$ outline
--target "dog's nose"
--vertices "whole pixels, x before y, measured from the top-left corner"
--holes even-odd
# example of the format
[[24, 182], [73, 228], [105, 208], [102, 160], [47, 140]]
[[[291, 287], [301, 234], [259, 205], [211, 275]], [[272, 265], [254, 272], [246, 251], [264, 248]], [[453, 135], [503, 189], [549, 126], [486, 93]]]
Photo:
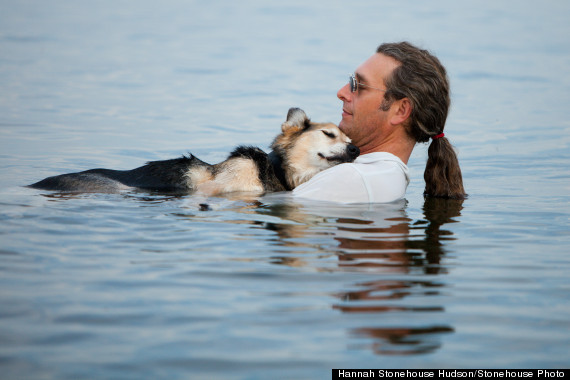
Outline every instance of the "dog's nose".
[[354, 158], [358, 157], [360, 153], [360, 149], [357, 146], [350, 144], [347, 147], [347, 151], [348, 155], [354, 159]]

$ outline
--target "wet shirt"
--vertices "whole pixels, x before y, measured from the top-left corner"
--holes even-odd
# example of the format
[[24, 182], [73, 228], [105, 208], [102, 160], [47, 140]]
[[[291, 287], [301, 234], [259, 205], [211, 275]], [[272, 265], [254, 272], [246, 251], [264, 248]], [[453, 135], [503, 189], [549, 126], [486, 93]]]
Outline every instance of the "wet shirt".
[[343, 203], [386, 203], [401, 199], [405, 196], [406, 189], [409, 183], [409, 171], [407, 165], [394, 155], [386, 152], [375, 152], [359, 156], [353, 163], [340, 164], [317, 174], [308, 181], [293, 190], [293, 196], [302, 198]]

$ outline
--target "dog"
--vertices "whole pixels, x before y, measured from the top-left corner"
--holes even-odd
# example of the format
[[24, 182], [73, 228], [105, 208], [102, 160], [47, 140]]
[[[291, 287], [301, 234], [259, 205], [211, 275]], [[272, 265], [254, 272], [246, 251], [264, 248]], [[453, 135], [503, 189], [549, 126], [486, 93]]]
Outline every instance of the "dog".
[[298, 108], [290, 108], [286, 120], [281, 127], [281, 132], [270, 145], [272, 150], [269, 154], [256, 147], [248, 146], [239, 146], [222, 162], [212, 165], [205, 162], [192, 155], [169, 160], [148, 162], [146, 165], [130, 170], [95, 169], [50, 177], [28, 186], [37, 189], [71, 192], [89, 192], [109, 193], [139, 189], [149, 191], [176, 193], [198, 193], [208, 196], [215, 196], [228, 193], [243, 192], [253, 193], [261, 195], [270, 192], [289, 191], [308, 180], [319, 172], [338, 164], [353, 161], [360, 153], [359, 148], [352, 144], [350, 139], [333, 123], [312, 123], [303, 110]]

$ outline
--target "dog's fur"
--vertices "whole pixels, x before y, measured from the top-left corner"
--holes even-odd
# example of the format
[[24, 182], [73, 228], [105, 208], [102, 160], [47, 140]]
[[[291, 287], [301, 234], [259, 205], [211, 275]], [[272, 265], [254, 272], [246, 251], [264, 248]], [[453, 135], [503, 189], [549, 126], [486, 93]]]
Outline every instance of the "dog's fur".
[[95, 169], [50, 177], [31, 185], [32, 188], [71, 192], [115, 192], [135, 188], [154, 191], [184, 193], [196, 192], [211, 196], [235, 192], [251, 192], [259, 194], [270, 192], [291, 190], [321, 171], [340, 163], [353, 161], [359, 154], [359, 150], [337, 126], [331, 123], [312, 123], [302, 109], [292, 108], [288, 111], [287, 119], [282, 125], [282, 133], [277, 136], [271, 145], [272, 151], [269, 155], [257, 147], [241, 146], [235, 149], [224, 162], [213, 165], [207, 164], [192, 155], [170, 160], [150, 162], [136, 169], [123, 171], [106, 169]]

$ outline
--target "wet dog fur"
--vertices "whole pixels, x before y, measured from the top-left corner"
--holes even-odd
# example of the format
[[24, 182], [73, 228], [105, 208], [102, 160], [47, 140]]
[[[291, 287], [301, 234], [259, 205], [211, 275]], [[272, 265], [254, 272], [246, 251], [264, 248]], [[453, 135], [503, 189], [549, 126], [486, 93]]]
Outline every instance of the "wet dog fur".
[[193, 155], [169, 160], [149, 162], [145, 165], [132, 170], [95, 169], [50, 177], [28, 186], [37, 189], [71, 192], [95, 192], [112, 193], [124, 190], [139, 189], [162, 192], [191, 193], [195, 192], [210, 196], [238, 192], [262, 193], [291, 190], [305, 182], [320, 171], [344, 162], [352, 162], [359, 154], [359, 149], [351, 144], [351, 140], [333, 123], [313, 123], [300, 108], [290, 108], [286, 120], [281, 127], [282, 131], [271, 144], [272, 152], [268, 154], [256, 147], [246, 146], [239, 146], [223, 162], [212, 165], [202, 161]]

